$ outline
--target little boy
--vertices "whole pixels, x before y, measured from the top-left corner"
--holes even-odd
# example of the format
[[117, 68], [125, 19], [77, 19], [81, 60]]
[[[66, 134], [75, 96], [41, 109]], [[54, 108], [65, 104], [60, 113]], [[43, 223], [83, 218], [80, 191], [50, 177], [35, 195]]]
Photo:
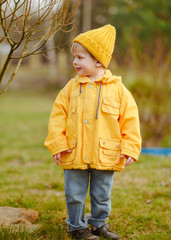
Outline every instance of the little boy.
[[[45, 141], [45, 145], [51, 153], [57, 165], [61, 165], [64, 170], [65, 186], [65, 192], [68, 215], [67, 223], [72, 236], [77, 239], [85, 239], [98, 240], [100, 235], [107, 239], [120, 239], [119, 235], [108, 230], [110, 226], [106, 221], [109, 216], [111, 208], [111, 190], [113, 182], [114, 171], [121, 171], [124, 167], [129, 165], [138, 160], [141, 148], [141, 138], [140, 134], [138, 112], [136, 104], [132, 96], [122, 83], [121, 78], [111, 74], [109, 70], [106, 69], [110, 61], [114, 47], [116, 32], [114, 26], [107, 25], [100, 28], [88, 31], [79, 35], [74, 39], [71, 51], [74, 58], [73, 65], [77, 72], [77, 76], [69, 81], [63, 89], [59, 93], [56, 99], [51, 113], [48, 130], [48, 136]], [[84, 213], [85, 207], [85, 200], [89, 184], [90, 184], [91, 212], [87, 220]], [[88, 228], [89, 223], [91, 226], [91, 232]]]

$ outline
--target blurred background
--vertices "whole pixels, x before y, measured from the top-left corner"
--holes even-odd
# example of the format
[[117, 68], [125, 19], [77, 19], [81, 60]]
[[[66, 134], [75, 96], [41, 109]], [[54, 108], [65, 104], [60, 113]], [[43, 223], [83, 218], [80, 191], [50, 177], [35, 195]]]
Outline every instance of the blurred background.
[[[36, 91], [40, 95], [41, 93], [51, 99], [52, 104], [59, 89], [60, 89], [76, 74], [73, 69], [72, 64], [72, 57], [70, 53], [70, 48], [73, 38], [79, 33], [108, 24], [115, 26], [117, 32], [115, 48], [112, 60], [109, 67], [113, 74], [122, 76], [122, 80], [125, 85], [132, 93], [137, 103], [139, 109], [143, 142], [143, 147], [171, 147], [171, 117], [170, 113], [171, 103], [171, 47], [170, 43], [171, 37], [171, 1], [165, 0], [114, 0], [110, 0], [106, 1], [102, 0], [82, 0], [77, 10], [74, 15], [72, 25], [69, 25], [65, 33], [58, 31], [54, 36], [44, 47], [44, 51], [58, 45], [61, 40], [61, 34], [64, 34], [60, 47], [43, 55], [31, 56], [23, 59], [21, 66], [12, 83], [9, 90], [4, 97], [5, 99], [9, 98], [22, 93]], [[0, 68], [2, 68], [6, 56], [9, 50], [6, 44], [0, 44]], [[8, 79], [10, 73], [17, 63], [13, 59], [5, 74], [5, 79]], [[73, 5], [76, 0], [72, 0]]]

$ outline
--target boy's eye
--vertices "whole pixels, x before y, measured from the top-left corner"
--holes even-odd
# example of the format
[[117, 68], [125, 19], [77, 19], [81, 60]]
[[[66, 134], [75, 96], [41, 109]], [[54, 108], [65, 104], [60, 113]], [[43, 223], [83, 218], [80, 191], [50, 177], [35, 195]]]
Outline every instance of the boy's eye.
[[76, 58], [80, 60], [83, 59], [83, 56], [73, 56], [73, 59], [77, 59]]
[[82, 59], [84, 57], [80, 56], [76, 56], [79, 58], [77, 59]]

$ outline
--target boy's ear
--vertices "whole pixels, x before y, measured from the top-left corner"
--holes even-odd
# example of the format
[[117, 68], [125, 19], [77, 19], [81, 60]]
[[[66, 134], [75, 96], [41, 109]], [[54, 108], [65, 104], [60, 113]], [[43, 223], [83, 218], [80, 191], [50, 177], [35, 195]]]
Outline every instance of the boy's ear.
[[103, 65], [98, 61], [96, 61], [96, 65], [97, 67], [101, 67]]

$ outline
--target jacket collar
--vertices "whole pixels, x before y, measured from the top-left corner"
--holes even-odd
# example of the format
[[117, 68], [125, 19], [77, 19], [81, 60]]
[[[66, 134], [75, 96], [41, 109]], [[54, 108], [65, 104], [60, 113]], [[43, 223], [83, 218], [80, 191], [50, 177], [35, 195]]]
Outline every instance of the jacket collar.
[[[95, 82], [97, 82], [108, 83], [121, 81], [121, 77], [119, 76], [112, 75], [111, 71], [107, 69], [105, 70], [105, 74], [101, 77], [95, 80]], [[92, 81], [87, 77], [82, 77], [78, 75], [77, 74], [76, 79], [79, 83], [89, 83]]]

